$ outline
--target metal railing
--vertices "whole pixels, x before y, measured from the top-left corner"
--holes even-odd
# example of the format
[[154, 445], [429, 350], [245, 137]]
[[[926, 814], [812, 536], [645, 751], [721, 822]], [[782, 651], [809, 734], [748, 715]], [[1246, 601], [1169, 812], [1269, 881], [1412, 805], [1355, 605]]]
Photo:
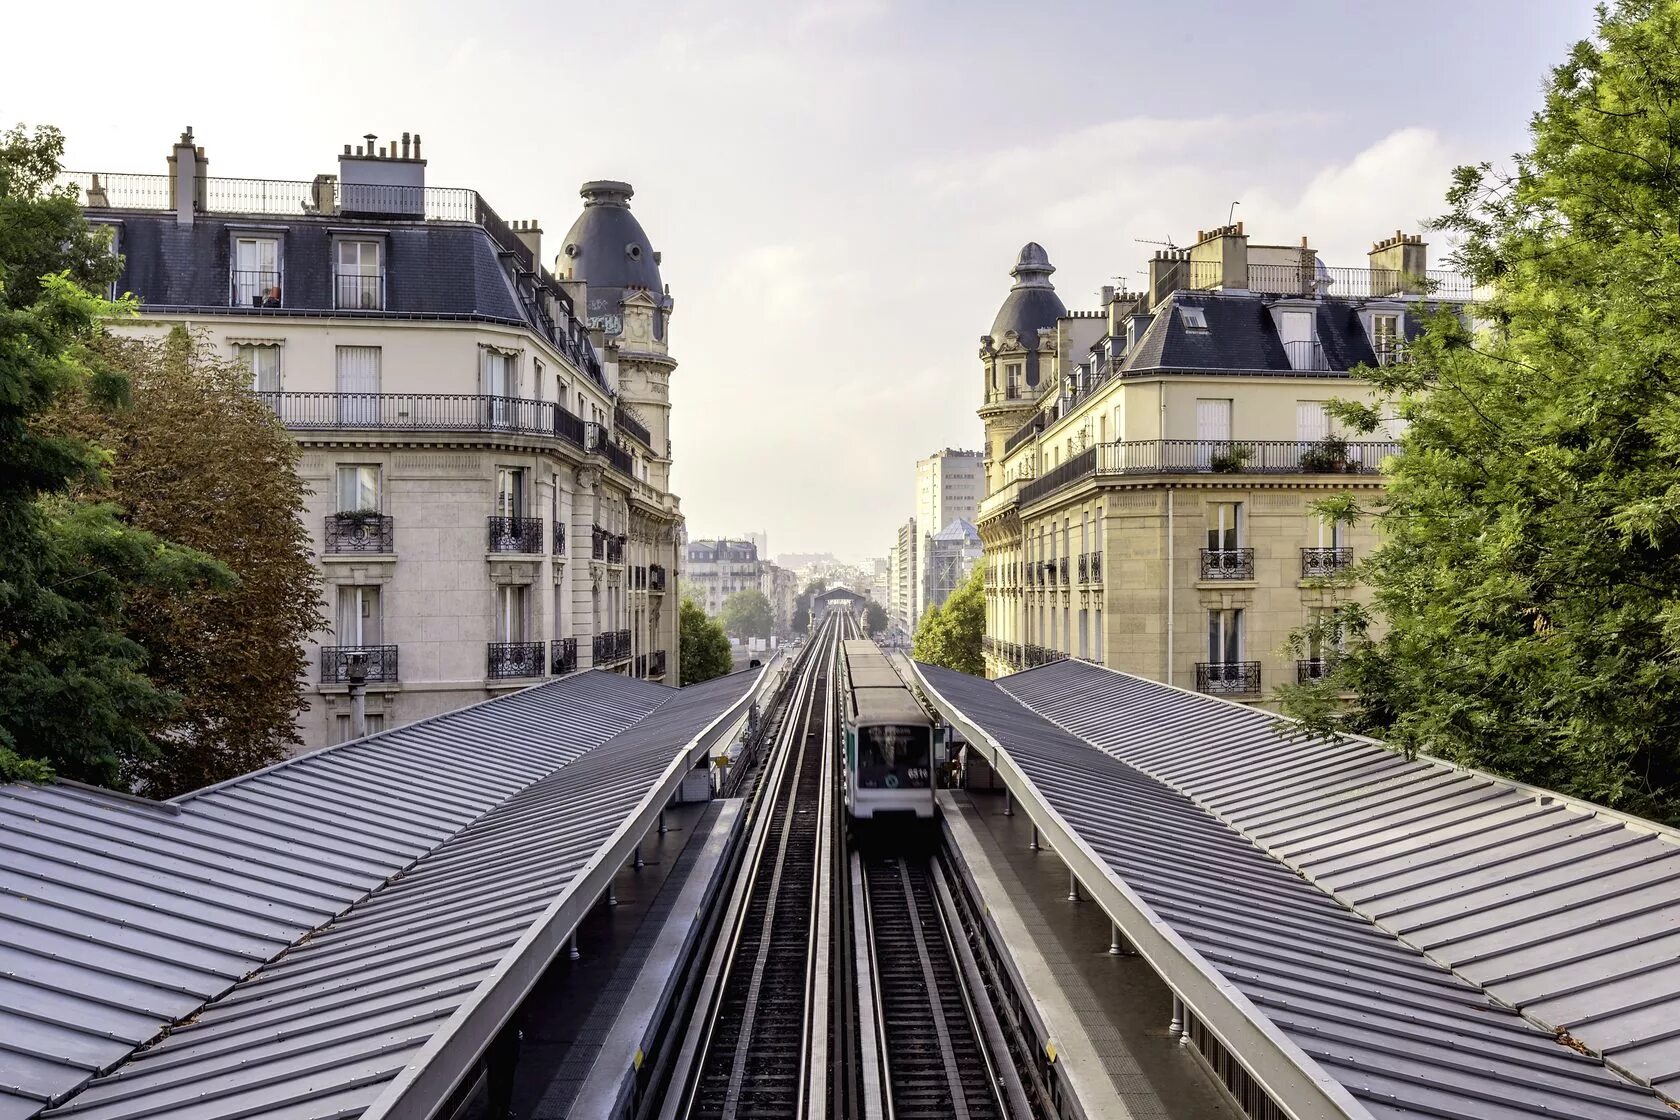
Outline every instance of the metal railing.
[[325, 518], [324, 552], [328, 554], [394, 553], [394, 522], [391, 516], [356, 513], [338, 513]]
[[1328, 371], [1332, 368], [1321, 343], [1316, 340], [1291, 340], [1282, 342], [1291, 371]]
[[648, 567], [648, 591], [661, 594], [666, 591], [667, 577], [667, 572], [663, 565], [653, 564]]
[[592, 644], [593, 662], [598, 665], [618, 662], [628, 659], [631, 655], [631, 635], [628, 629], [595, 634]]
[[575, 671], [577, 667], [577, 640], [574, 636], [550, 640], [550, 674], [558, 676]]
[[647, 677], [652, 678], [661, 678], [667, 673], [667, 651], [659, 650], [649, 654], [649, 659]]
[[1200, 578], [1204, 580], [1252, 580], [1255, 574], [1254, 549], [1250, 547], [1229, 549], [1212, 549], [1204, 548], [1200, 550]]
[[1315, 261], [1306, 265], [1250, 263], [1247, 268], [1249, 290], [1260, 294], [1302, 297], [1320, 295], [1345, 299], [1366, 299], [1392, 297], [1424, 297], [1457, 302], [1474, 300], [1485, 296], [1470, 277], [1445, 270], [1428, 270], [1421, 275], [1408, 274], [1398, 269], [1345, 267], [1319, 267]]
[[545, 652], [543, 642], [487, 643], [487, 678], [494, 680], [545, 676]]
[[536, 517], [504, 516], [493, 515], [487, 518], [488, 532], [487, 551], [495, 553], [541, 554], [543, 549], [543, 519]]
[[632, 415], [621, 405], [616, 405], [614, 413], [614, 424], [617, 429], [627, 433], [651, 449], [652, 445], [651, 434], [648, 428], [638, 419]]
[[1213, 695], [1247, 695], [1258, 694], [1261, 690], [1261, 667], [1258, 661], [1236, 662], [1197, 662], [1196, 667], [1196, 687], [1198, 691]]
[[1058, 650], [1040, 646], [1032, 643], [1023, 643], [1021, 647], [1022, 655], [1022, 667], [1027, 668], [1054, 663], [1068, 659], [1068, 655]]
[[1303, 578], [1333, 576], [1351, 567], [1353, 560], [1353, 551], [1351, 547], [1303, 547], [1301, 551], [1301, 573]]
[[275, 270], [235, 270], [231, 274], [230, 306], [241, 307], [266, 307], [275, 308], [283, 306], [280, 273]]
[[286, 428], [298, 430], [369, 429], [426, 431], [503, 432], [553, 437], [584, 448], [583, 423], [565, 409], [547, 401], [472, 394], [398, 394], [314, 392], [260, 392], [256, 395], [274, 410]]
[[564, 522], [557, 520], [554, 526], [552, 538], [552, 554], [556, 556], [564, 556], [566, 551], [566, 527]]
[[610, 440], [608, 431], [604, 425], [589, 423], [586, 444], [588, 449], [603, 456], [611, 466], [625, 476], [633, 478], [633, 458], [631, 454]]
[[394, 645], [372, 646], [322, 646], [320, 652], [320, 683], [349, 683], [351, 666], [359, 659], [362, 666], [366, 670], [365, 681], [369, 683], [389, 683], [398, 681], [398, 647]]
[[385, 306], [385, 278], [381, 275], [370, 275], [338, 272], [334, 274], [335, 308], [342, 310], [383, 310]]
[[1022, 444], [1031, 439], [1045, 428], [1044, 413], [1037, 413], [1019, 429], [1005, 440], [1004, 451], [1006, 455]]
[[1040, 497], [1097, 473], [1099, 447], [1092, 447], [1044, 473], [1039, 477], [1023, 485], [1020, 494], [1020, 504], [1026, 505]]
[[1297, 659], [1297, 683], [1306, 684], [1322, 679], [1330, 672], [1331, 664], [1327, 659], [1319, 658]]

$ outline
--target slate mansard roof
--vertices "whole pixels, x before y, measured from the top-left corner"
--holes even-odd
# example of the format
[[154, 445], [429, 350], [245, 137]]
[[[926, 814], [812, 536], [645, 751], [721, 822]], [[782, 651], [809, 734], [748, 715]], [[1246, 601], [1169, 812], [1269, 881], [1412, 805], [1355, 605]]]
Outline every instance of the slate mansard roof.
[[482, 983], [508, 966], [515, 945], [567, 892], [697, 732], [741, 708], [759, 673], [735, 674], [703, 689], [677, 689], [590, 671], [287, 762], [164, 804], [73, 786], [0, 785], [0, 1120], [24, 1120], [54, 1103], [81, 1115], [262, 1115], [307, 1099], [370, 1104], [379, 1085], [408, 1072], [420, 1049], [488, 996]]
[[1070, 660], [990, 682], [917, 665], [942, 711], [958, 713], [999, 745], [1043, 800], [1144, 904], [1149, 922], [1187, 945], [1298, 1051], [1311, 1072], [1328, 1074], [1370, 1117], [1512, 1120], [1521, 1117], [1624, 1118], [1674, 1115], [1646, 1086], [1680, 1097], [1680, 893], [1680, 840], [1670, 831], [1426, 759], [1409, 760], [1377, 744], [1306, 736], [1276, 716]]

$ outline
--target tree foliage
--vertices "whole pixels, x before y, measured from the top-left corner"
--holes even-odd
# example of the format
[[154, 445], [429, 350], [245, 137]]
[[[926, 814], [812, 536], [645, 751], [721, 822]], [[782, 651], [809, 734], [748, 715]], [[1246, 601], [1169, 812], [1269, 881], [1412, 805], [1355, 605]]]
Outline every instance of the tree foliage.
[[[1374, 510], [1385, 541], [1358, 573], [1374, 588], [1374, 613], [1350, 604], [1329, 621], [1354, 640], [1323, 685], [1286, 690], [1285, 706], [1315, 725], [1376, 733], [1403, 745], [1637, 812], [1680, 820], [1680, 6], [1655, 0], [1631, 0], [1599, 13], [1598, 39], [1579, 43], [1553, 75], [1532, 126], [1533, 147], [1505, 174], [1486, 164], [1458, 169], [1440, 227], [1460, 239], [1459, 263], [1494, 290], [1474, 331], [1450, 313], [1435, 314], [1403, 363], [1368, 372], [1385, 394], [1376, 407], [1340, 406], [1343, 420], [1366, 432], [1389, 410], [1411, 422], [1385, 498]], [[1327, 513], [1359, 513], [1345, 502]]]
[[883, 634], [888, 626], [888, 616], [884, 607], [872, 599], [866, 600], [864, 611], [864, 620], [869, 634], [877, 636]]
[[738, 638], [770, 638], [773, 626], [773, 615], [769, 599], [760, 591], [752, 588], [732, 593], [723, 603], [718, 619], [726, 634]]
[[686, 686], [712, 679], [730, 672], [733, 663], [729, 640], [720, 624], [708, 617], [704, 609], [691, 599], [686, 598], [682, 602], [680, 616], [680, 657], [681, 683]]
[[147, 732], [177, 709], [177, 699], [146, 675], [146, 650], [125, 634], [127, 605], [138, 588], [169, 595], [231, 580], [228, 570], [200, 552], [179, 547], [122, 521], [116, 506], [80, 495], [104, 486], [105, 456], [99, 448], [64, 425], [57, 407], [74, 394], [94, 408], [120, 408], [126, 399], [127, 380], [92, 347], [102, 319], [126, 310], [93, 294], [115, 280], [119, 270], [106, 241], [88, 228], [71, 192], [52, 188], [64, 142], [55, 129], [0, 133], [0, 543], [0, 778], [61, 776], [108, 784], [120, 783], [127, 769], [157, 752]]
[[817, 579], [809, 583], [796, 599], [792, 620], [792, 628], [795, 634], [805, 634], [810, 628], [812, 607], [814, 598], [828, 590], [827, 580]]
[[235, 583], [177, 594], [141, 587], [129, 597], [126, 632], [147, 651], [146, 674], [181, 699], [178, 707], [147, 729], [159, 749], [135, 768], [140, 789], [155, 796], [168, 796], [250, 771], [287, 755], [289, 746], [301, 742], [294, 721], [306, 707], [299, 677], [307, 669], [302, 643], [325, 623], [319, 612], [320, 580], [311, 560], [309, 535], [297, 516], [308, 489], [297, 473], [297, 447], [269, 408], [249, 392], [250, 372], [243, 364], [220, 359], [178, 327], [164, 341], [148, 343], [104, 340], [99, 351], [131, 380], [132, 405], [123, 409], [75, 408], [71, 423], [110, 454], [109, 467], [98, 494], [120, 506], [126, 523], [211, 555], [234, 573]]
[[985, 626], [985, 607], [982, 568], [977, 565], [965, 583], [951, 594], [942, 605], [933, 606], [922, 616], [913, 639], [912, 656], [919, 661], [978, 676], [984, 676], [983, 641]]

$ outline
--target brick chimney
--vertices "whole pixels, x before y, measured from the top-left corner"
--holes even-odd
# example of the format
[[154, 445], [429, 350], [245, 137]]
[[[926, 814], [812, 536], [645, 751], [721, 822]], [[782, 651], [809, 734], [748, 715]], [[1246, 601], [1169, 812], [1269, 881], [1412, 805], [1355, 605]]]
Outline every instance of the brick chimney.
[[1416, 283], [1408, 284], [1406, 278], [1425, 278], [1427, 274], [1427, 246], [1420, 234], [1405, 234], [1398, 230], [1391, 236], [1375, 242], [1368, 255], [1371, 274], [1371, 289], [1374, 296], [1421, 290]]
[[202, 147], [195, 146], [192, 129], [189, 124], [173, 147], [168, 159], [171, 205], [176, 211], [178, 225], [192, 226], [196, 212], [206, 209], [208, 162]]

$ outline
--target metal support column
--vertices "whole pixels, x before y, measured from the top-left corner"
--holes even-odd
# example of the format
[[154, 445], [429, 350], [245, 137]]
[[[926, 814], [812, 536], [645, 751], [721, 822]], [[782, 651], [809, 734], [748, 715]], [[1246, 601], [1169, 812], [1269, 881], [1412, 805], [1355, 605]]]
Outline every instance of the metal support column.
[[581, 954], [579, 947], [577, 934], [575, 929], [570, 938], [568, 950], [568, 958], [574, 961], [580, 959]]
[[1041, 845], [1039, 831], [1035, 824], [1032, 829], [1029, 849], [1035, 851], [1041, 850]]
[[1069, 886], [1068, 901], [1073, 902], [1077, 902], [1081, 900], [1079, 884], [1076, 874], [1070, 868], [1069, 873]]
[[1172, 1011], [1172, 1017], [1169, 1027], [1169, 1037], [1180, 1040], [1184, 1032], [1184, 1008], [1181, 998], [1175, 994], [1173, 998]]

